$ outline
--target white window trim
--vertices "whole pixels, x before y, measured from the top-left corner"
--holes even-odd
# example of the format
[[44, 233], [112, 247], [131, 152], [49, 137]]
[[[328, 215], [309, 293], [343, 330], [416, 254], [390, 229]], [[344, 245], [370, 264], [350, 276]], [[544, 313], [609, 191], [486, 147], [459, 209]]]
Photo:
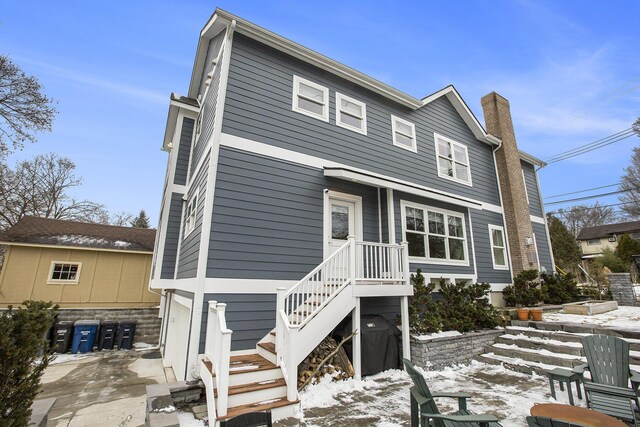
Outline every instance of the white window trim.
[[[293, 77], [292, 106], [292, 110], [305, 115], [328, 122], [329, 122], [329, 89], [318, 84], [295, 75]], [[300, 83], [303, 83], [323, 92], [323, 114], [317, 114], [301, 108], [298, 105]]]
[[[508, 270], [509, 266], [507, 250], [506, 239], [504, 227], [490, 224], [488, 226], [490, 241], [490, 246], [491, 254], [492, 258], [493, 268], [497, 270]], [[504, 265], [500, 265], [496, 263], [494, 252], [494, 248], [500, 248], [499, 246], [495, 246], [493, 238], [493, 230], [499, 230], [502, 234], [503, 246], [502, 248], [504, 256], [505, 263]]]
[[524, 186], [526, 200], [528, 205], [530, 204], [529, 199], [526, 179], [524, 169], [521, 169], [522, 173], [523, 182]]
[[[336, 91], [336, 125], [362, 134], [367, 136], [367, 126], [366, 105], [365, 103], [350, 97]], [[358, 128], [348, 124], [341, 121], [342, 118], [341, 101], [344, 100], [357, 105], [361, 107], [362, 117], [362, 128]]]
[[[199, 188], [196, 188], [195, 192], [188, 201], [185, 207], [185, 211], [183, 229], [184, 227], [183, 236], [183, 240], [188, 236], [195, 230], [196, 226], [197, 213], [198, 207], [200, 203], [199, 196]], [[189, 210], [190, 205], [195, 201], [195, 204], [192, 211]], [[190, 220], [192, 216], [192, 221]]]
[[[393, 115], [391, 115], [392, 131], [392, 137], [393, 145], [415, 153], [417, 153], [417, 140], [416, 136], [415, 125], [408, 121]], [[405, 135], [412, 138], [412, 147], [409, 147], [396, 141], [397, 126], [396, 123], [399, 122], [408, 126], [412, 129], [412, 135]]]
[[[474, 274], [463, 274], [441, 273], [443, 274], [435, 273], [426, 273], [422, 272], [425, 279], [425, 283], [428, 284], [433, 280], [439, 281], [441, 278], [444, 279], [450, 283], [453, 283], [457, 280], [464, 280], [471, 284], [477, 283], [477, 276]], [[434, 292], [439, 292], [441, 288], [437, 282]]]
[[[64, 261], [59, 261], [53, 260], [51, 264], [46, 284], [78, 284], [81, 272], [82, 266], [82, 262]], [[52, 278], [55, 264], [70, 264], [77, 265], [78, 269], [76, 275], [76, 279], [72, 280], [54, 279]]]
[[[442, 178], [446, 179], [465, 185], [472, 187], [472, 178], [470, 161], [469, 160], [468, 147], [465, 145], [455, 141], [449, 138], [436, 133], [434, 133], [434, 138], [436, 157], [436, 167], [438, 172], [438, 176]], [[453, 145], [463, 149], [465, 153], [465, 159], [467, 164], [469, 181], [467, 181], [454, 177], [449, 176], [446, 172], [442, 172], [440, 166], [439, 157], [440, 159], [439, 146], [438, 142], [441, 140], [451, 144], [452, 148], [452, 156], [453, 154]], [[455, 176], [455, 166], [453, 170]], [[451, 161], [455, 163], [455, 159]]]
[[[466, 224], [465, 214], [461, 212], [446, 210], [403, 200], [400, 201], [401, 211], [402, 235], [403, 242], [406, 238], [406, 207], [416, 208], [446, 215], [461, 217], [463, 230], [463, 248], [465, 256], [465, 260], [455, 260], [435, 258], [410, 256], [409, 261], [414, 263], [465, 266], [469, 266], [469, 253], [467, 241]], [[448, 256], [448, 231], [445, 240], [445, 246]], [[429, 229], [428, 228], [428, 218], [425, 218], [425, 230]], [[425, 252], [428, 252], [428, 245], [425, 241]], [[430, 234], [425, 231], [425, 236]]]

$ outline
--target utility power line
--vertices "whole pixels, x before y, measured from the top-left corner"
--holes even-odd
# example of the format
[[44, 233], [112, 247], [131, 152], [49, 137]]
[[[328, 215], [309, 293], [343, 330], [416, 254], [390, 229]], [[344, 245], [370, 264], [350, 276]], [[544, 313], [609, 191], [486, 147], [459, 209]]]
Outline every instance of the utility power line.
[[598, 187], [597, 187], [566, 193], [550, 196], [543, 198], [545, 199], [549, 199], [563, 196], [581, 193], [587, 192], [595, 190], [602, 189], [610, 187], [618, 186], [622, 183], [617, 183], [615, 184], [606, 185]]
[[[589, 207], [584, 207], [580, 209], [584, 210], [600, 209], [602, 208], [615, 207], [627, 204], [630, 204], [627, 202], [624, 202], [620, 203], [605, 205], [601, 205]], [[556, 214], [560, 213], [558, 209], [554, 211], [546, 212], [548, 214]], [[620, 210], [617, 210], [613, 213], [620, 212]]]
[[634, 130], [630, 127], [622, 131], [613, 134], [595, 141], [562, 153], [556, 155], [546, 160], [547, 164], [555, 163], [564, 160], [581, 155], [600, 148], [610, 145], [628, 138], [635, 134]]
[[552, 205], [572, 202], [577, 201], [586, 200], [595, 198], [608, 196], [627, 192], [631, 191], [634, 189], [631, 189], [627, 190], [620, 190], [612, 192], [596, 194], [596, 195], [587, 196], [570, 199], [563, 200], [559, 201], [555, 201], [547, 203], [544, 204], [547, 205]]

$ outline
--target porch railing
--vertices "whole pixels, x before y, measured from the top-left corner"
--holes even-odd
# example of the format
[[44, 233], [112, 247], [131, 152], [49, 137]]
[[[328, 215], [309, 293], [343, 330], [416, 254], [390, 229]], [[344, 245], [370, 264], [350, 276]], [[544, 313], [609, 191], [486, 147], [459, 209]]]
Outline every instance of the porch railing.
[[205, 355], [212, 364], [213, 376], [213, 386], [217, 389], [216, 412], [218, 417], [227, 415], [229, 380], [230, 352], [232, 330], [228, 329], [226, 325], [226, 318], [225, 314], [226, 304], [213, 301], [209, 301], [209, 305], [205, 351]]
[[356, 281], [381, 282], [407, 282], [409, 277], [408, 245], [405, 241], [403, 244], [391, 244], [364, 242], [356, 242]]

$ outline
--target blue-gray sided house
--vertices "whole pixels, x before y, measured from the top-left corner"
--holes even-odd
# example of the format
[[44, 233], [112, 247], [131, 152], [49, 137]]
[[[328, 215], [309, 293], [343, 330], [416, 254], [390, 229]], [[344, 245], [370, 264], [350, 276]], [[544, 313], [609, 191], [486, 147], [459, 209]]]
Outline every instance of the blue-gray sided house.
[[[501, 291], [519, 271], [531, 268], [554, 270], [536, 170], [545, 163], [517, 149], [507, 100], [493, 92], [482, 99], [486, 131], [452, 85], [419, 99], [218, 8], [201, 32], [187, 96], [171, 95], [163, 149], [169, 153], [151, 286], [163, 292], [161, 349], [165, 366], [172, 367], [178, 379], [202, 378], [208, 388], [209, 419], [220, 421], [242, 413], [248, 404], [271, 409], [275, 417], [288, 415], [297, 400], [297, 366], [322, 339], [350, 313], [356, 330], [361, 315], [376, 313], [402, 323], [404, 355], [409, 354], [408, 298], [413, 292], [409, 276], [419, 268], [429, 281], [447, 280], [491, 283], [493, 303], [501, 303]], [[360, 373], [360, 345], [356, 335], [352, 355], [357, 377]]]

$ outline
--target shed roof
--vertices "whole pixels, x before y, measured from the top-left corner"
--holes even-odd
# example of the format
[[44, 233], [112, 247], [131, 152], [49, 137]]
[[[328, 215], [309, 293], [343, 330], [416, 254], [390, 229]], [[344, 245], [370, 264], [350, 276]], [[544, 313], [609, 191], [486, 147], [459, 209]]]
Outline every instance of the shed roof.
[[581, 229], [577, 237], [577, 240], [587, 240], [605, 237], [616, 234], [622, 234], [631, 232], [640, 231], [640, 221], [632, 221], [623, 223], [611, 224], [589, 227], [585, 227]]
[[134, 228], [64, 220], [26, 216], [21, 219], [13, 226], [0, 235], [0, 243], [8, 244], [15, 243], [63, 246], [130, 251], [152, 252], [154, 248], [156, 229]]

